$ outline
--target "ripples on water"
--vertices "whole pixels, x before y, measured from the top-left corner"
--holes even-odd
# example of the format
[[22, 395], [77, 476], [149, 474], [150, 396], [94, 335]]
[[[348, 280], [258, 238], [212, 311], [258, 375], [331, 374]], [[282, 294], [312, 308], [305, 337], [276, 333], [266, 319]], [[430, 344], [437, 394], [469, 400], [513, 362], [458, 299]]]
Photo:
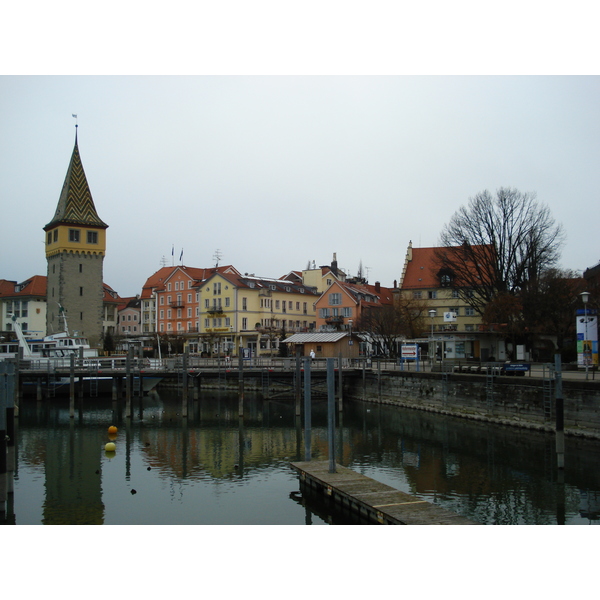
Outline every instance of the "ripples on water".
[[[289, 461], [304, 460], [303, 424], [294, 417], [293, 401], [266, 401], [246, 395], [244, 420], [237, 417], [238, 397], [213, 392], [190, 404], [188, 420], [181, 418], [181, 402], [173, 393], [146, 397], [141, 410], [137, 398], [132, 421], [120, 418], [122, 406], [107, 399], [85, 399], [86, 409], [70, 420], [67, 403], [55, 400], [47, 404], [24, 400], [18, 425], [17, 470], [15, 475], [14, 514], [16, 524], [59, 523], [120, 524], [317, 524], [357, 522], [347, 516], [333, 514], [327, 507], [303, 501]], [[597, 523], [600, 511], [599, 442], [567, 439], [565, 481], [560, 483], [555, 465], [553, 436], [390, 407], [348, 401], [338, 422], [336, 446], [337, 462], [382, 482], [486, 524], [512, 524]], [[322, 401], [313, 406], [312, 459], [327, 461], [326, 406]], [[114, 456], [104, 452], [110, 424], [119, 426]]]

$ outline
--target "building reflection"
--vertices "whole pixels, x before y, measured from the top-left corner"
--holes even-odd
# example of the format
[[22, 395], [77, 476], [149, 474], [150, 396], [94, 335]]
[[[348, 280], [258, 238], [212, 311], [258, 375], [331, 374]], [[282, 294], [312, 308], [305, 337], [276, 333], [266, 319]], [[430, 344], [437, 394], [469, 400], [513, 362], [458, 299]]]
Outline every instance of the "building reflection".
[[[381, 405], [347, 402], [337, 417], [336, 462], [362, 472], [369, 470], [371, 476], [484, 523], [562, 523], [575, 516], [597, 521], [600, 513], [600, 475], [596, 467], [600, 454], [597, 444], [578, 448], [584, 442], [574, 442], [567, 459], [566, 482], [557, 482], [554, 436], [514, 428], [500, 427]], [[45, 484], [43, 523], [103, 524], [105, 511], [102, 496], [102, 449], [106, 439], [106, 425], [115, 413], [119, 427], [119, 451], [125, 458], [123, 478], [130, 481], [133, 457], [166, 481], [234, 480], [296, 460], [304, 460], [303, 419], [295, 416], [293, 401], [248, 400], [243, 418], [239, 418], [237, 398], [215, 395], [191, 402], [188, 418], [181, 418], [181, 400], [147, 401], [134, 419], [125, 419], [110, 409], [69, 419], [61, 410], [49, 408], [36, 416], [37, 426], [29, 431], [19, 450], [19, 460], [43, 468]], [[314, 404], [311, 442], [313, 460], [328, 460], [326, 404]], [[21, 422], [27, 423], [25, 410]]]

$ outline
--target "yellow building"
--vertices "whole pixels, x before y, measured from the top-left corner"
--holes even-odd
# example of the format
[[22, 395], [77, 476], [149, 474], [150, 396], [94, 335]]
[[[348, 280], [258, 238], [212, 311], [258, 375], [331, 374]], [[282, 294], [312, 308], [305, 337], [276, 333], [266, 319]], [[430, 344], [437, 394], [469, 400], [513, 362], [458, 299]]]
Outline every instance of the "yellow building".
[[277, 354], [280, 337], [293, 333], [312, 331], [315, 326], [315, 303], [320, 295], [316, 290], [301, 283], [284, 279], [270, 279], [232, 273], [216, 273], [199, 284], [199, 333], [197, 346], [190, 345], [191, 349], [213, 355], [238, 354], [240, 348], [252, 356]]
[[436, 248], [413, 248], [409, 242], [399, 289], [402, 296], [426, 302], [430, 310], [428, 329], [423, 332], [423, 342], [431, 342], [428, 353], [436, 355], [438, 359], [477, 359], [502, 361], [507, 359], [504, 345], [497, 336], [487, 331], [483, 331], [481, 316], [469, 305], [459, 297], [458, 290], [452, 286], [451, 274], [446, 273], [437, 266], [435, 255]]
[[317, 267], [314, 263], [312, 267], [302, 271], [301, 280], [304, 285], [315, 288], [321, 293], [331, 286], [334, 281], [346, 282], [346, 274], [338, 268], [336, 253], [334, 253], [331, 265]]

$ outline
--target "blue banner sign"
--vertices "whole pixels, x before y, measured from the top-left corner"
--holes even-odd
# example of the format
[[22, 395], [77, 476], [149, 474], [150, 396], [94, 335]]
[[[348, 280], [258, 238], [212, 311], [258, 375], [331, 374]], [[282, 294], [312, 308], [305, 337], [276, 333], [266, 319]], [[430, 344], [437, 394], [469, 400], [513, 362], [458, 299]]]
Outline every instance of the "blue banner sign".
[[511, 371], [515, 372], [519, 371], [530, 371], [530, 364], [522, 363], [512, 363], [504, 365], [503, 369], [506, 371]]

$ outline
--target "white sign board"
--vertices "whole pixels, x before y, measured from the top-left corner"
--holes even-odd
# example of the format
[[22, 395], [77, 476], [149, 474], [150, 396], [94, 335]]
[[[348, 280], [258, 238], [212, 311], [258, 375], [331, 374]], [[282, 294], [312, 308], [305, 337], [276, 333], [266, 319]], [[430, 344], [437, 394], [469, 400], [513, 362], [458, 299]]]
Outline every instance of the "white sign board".
[[409, 360], [416, 360], [418, 357], [418, 344], [403, 344], [401, 347], [401, 358]]
[[443, 316], [444, 318], [444, 322], [455, 322], [457, 319], [457, 314], [454, 312], [444, 312]]

